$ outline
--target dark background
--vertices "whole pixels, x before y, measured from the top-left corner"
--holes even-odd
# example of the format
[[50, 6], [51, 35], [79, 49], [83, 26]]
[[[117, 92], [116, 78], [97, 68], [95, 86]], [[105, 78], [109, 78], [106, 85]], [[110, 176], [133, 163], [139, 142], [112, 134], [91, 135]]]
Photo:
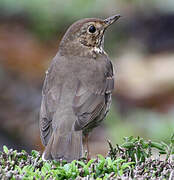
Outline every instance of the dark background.
[[115, 67], [115, 78], [116, 82], [111, 111], [102, 125], [94, 130], [90, 138], [92, 154], [100, 153], [105, 154], [107, 151], [107, 146], [106, 139], [110, 139], [115, 143], [121, 143], [124, 136], [140, 136], [146, 139], [168, 141], [171, 134], [174, 130], [174, 0], [153, 0], [149, 1], [141, 0], [85, 0], [62, 1], [54, 0], [1, 0], [0, 3], [0, 150], [2, 150], [2, 146], [6, 144], [9, 148], [24, 149], [28, 151], [32, 149], [40, 150], [43, 148], [41, 144], [38, 125], [42, 86], [45, 74], [51, 60], [57, 52], [60, 40], [68, 27], [74, 22], [79, 19], [89, 17], [93, 17], [106, 18], [112, 15], [120, 13], [123, 17], [107, 30], [105, 37], [105, 50], [109, 55]]

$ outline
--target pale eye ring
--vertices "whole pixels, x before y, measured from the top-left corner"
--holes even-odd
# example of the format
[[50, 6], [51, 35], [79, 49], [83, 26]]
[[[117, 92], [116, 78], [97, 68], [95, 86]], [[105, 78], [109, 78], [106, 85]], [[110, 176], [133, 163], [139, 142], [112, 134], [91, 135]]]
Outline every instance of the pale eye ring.
[[94, 25], [90, 25], [88, 29], [89, 32], [91, 33], [95, 33], [96, 31], [96, 27]]

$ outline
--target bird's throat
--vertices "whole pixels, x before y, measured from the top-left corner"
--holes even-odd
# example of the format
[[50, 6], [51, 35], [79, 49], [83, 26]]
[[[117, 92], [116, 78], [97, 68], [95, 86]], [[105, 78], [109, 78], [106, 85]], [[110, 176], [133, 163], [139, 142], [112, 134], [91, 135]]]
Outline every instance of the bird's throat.
[[93, 47], [92, 50], [94, 52], [97, 54], [101, 54], [105, 53], [104, 49], [101, 47]]

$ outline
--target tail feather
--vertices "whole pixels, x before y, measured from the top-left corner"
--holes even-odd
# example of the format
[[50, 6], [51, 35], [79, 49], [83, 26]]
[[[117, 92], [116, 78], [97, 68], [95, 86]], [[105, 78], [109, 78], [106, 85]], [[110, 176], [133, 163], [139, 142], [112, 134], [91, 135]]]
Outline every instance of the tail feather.
[[43, 156], [44, 159], [48, 160], [53, 159], [57, 160], [64, 159], [68, 162], [69, 162], [75, 159], [79, 159], [82, 155], [82, 132], [80, 131], [75, 131], [71, 130], [73, 131], [68, 132], [68, 134], [61, 134], [55, 131], [53, 132], [45, 149]]

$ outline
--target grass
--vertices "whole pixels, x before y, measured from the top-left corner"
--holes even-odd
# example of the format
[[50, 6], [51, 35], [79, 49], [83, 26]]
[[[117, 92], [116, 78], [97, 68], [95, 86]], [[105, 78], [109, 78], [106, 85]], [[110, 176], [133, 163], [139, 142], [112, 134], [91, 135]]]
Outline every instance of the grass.
[[[33, 150], [30, 155], [26, 151], [17, 152], [16, 150], [8, 149], [5, 145], [3, 148], [3, 152], [0, 152], [0, 179], [13, 179], [11, 180], [20, 179], [28, 180], [39, 179], [82, 179], [86, 177], [90, 179], [123, 179], [127, 178], [132, 179], [136, 179], [140, 178], [145, 179], [174, 179], [174, 159], [172, 154], [174, 154], [174, 135], [170, 138], [170, 143], [169, 145], [163, 142], [157, 143], [158, 142], [146, 141], [139, 137], [135, 138], [131, 136], [132, 137], [125, 137], [122, 145], [117, 144], [114, 148], [110, 141], [108, 142], [110, 149], [107, 157], [103, 157], [102, 155], [98, 155], [97, 158], [89, 160], [88, 163], [85, 157], [79, 160], [75, 160], [69, 163], [63, 160], [58, 162], [54, 161], [42, 161], [41, 154], [37, 151]], [[155, 149], [156, 157], [152, 153]], [[165, 154], [165, 156], [161, 159], [161, 154]]]

